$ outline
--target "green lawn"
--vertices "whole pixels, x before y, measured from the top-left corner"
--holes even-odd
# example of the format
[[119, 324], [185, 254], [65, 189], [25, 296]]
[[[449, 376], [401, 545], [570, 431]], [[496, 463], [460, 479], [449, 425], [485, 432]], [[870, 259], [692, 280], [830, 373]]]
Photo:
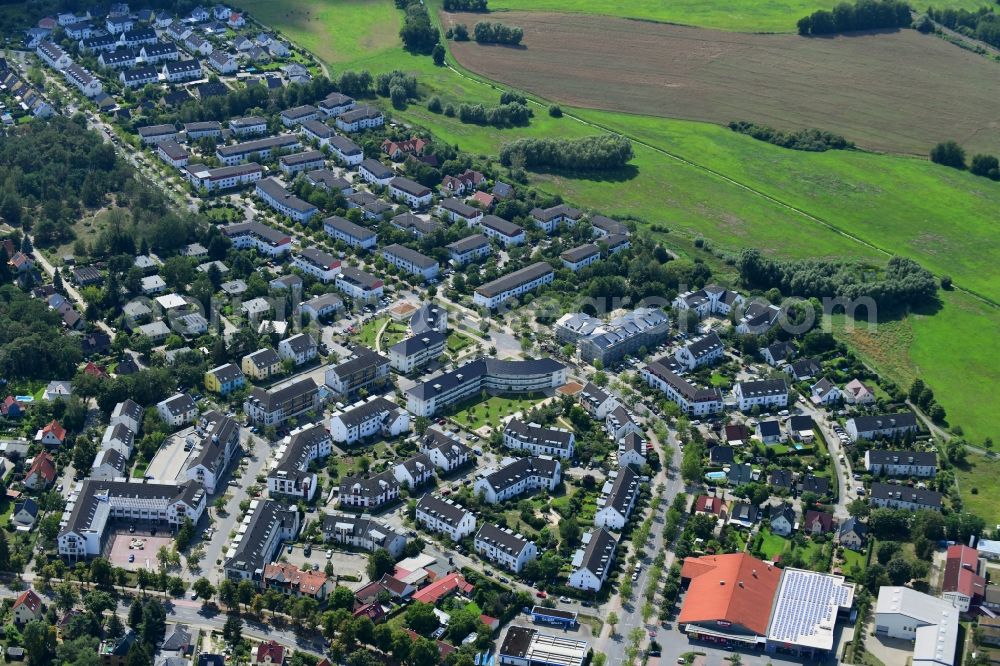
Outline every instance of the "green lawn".
[[860, 553], [846, 548], [844, 550], [844, 563], [843, 568], [845, 572], [849, 571], [852, 567], [857, 566], [862, 572], [865, 568], [866, 557], [864, 553]]
[[[739, 2], [724, 2], [720, 0], [637, 0], [619, 3], [596, 0], [489, 0], [490, 9], [567, 12], [606, 15], [699, 26], [744, 32], [795, 32], [797, 19], [818, 9], [832, 9], [840, 0], [743, 0]], [[936, 7], [952, 7], [972, 9], [989, 4], [981, 0], [946, 0], [932, 3]], [[503, 20], [502, 15], [497, 15], [496, 20]]]
[[402, 340], [407, 337], [408, 329], [406, 324], [393, 321], [388, 326], [382, 336], [381, 347], [384, 351], [391, 347]]
[[238, 5], [258, 21], [278, 27], [297, 43], [328, 63], [334, 64], [358, 59], [380, 50], [395, 47], [399, 40], [398, 35], [402, 20], [402, 13], [396, 9], [392, 0], [338, 0], [334, 3], [327, 0], [242, 0]]
[[473, 340], [467, 336], [454, 331], [450, 331], [446, 340], [446, 347], [450, 353], [454, 354], [474, 344]]
[[544, 399], [543, 397], [491, 396], [484, 401], [477, 400], [464, 406], [451, 417], [451, 419], [469, 429], [477, 429], [487, 425], [494, 427], [500, 424], [503, 419], [515, 413], [530, 409]]
[[780, 555], [788, 548], [790, 543], [788, 539], [772, 533], [767, 528], [760, 531], [764, 536], [761, 543], [760, 552], [766, 559], [771, 560]]
[[358, 342], [374, 350], [376, 344], [376, 340], [378, 333], [384, 324], [389, 320], [389, 316], [383, 316], [371, 320], [364, 324], [358, 334]]
[[[969, 453], [968, 458], [968, 464], [960, 468], [956, 467], [955, 471], [962, 497], [964, 508], [984, 518], [989, 526], [1000, 523], [1000, 507], [997, 502], [998, 479], [1000, 481], [1000, 459]], [[973, 488], [977, 491], [974, 495]]]

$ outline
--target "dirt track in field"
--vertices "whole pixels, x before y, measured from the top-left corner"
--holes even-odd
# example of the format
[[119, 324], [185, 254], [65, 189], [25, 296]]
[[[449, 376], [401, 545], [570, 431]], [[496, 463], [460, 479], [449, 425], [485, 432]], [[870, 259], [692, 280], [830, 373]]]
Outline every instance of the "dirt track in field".
[[[743, 34], [631, 20], [568, 14], [501, 12], [488, 19], [522, 27], [525, 33], [521, 48], [451, 42], [452, 53], [464, 67], [492, 79], [570, 105], [639, 114], [723, 123], [735, 120], [750, 120], [783, 129], [814, 127], [841, 133], [865, 148], [924, 155], [938, 140], [955, 139], [970, 151], [1000, 151], [1000, 64], [913, 30], [821, 38], [802, 38], [795, 35]], [[471, 28], [483, 15], [442, 14], [445, 24], [465, 23]]]

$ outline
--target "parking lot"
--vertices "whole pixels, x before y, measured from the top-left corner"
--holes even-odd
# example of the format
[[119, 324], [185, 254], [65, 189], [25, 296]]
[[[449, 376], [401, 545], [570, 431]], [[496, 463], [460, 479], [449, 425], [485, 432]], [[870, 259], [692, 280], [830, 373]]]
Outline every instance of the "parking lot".
[[367, 563], [366, 554], [347, 552], [333, 549], [332, 556], [328, 561], [326, 557], [326, 551], [329, 546], [322, 544], [312, 546], [311, 556], [306, 557], [302, 545], [295, 545], [290, 554], [286, 545], [279, 555], [300, 569], [306, 566], [318, 565], [318, 571], [324, 571], [327, 563], [332, 564], [334, 576], [350, 576], [362, 579], [357, 583], [344, 582], [343, 584], [353, 590], [358, 589], [369, 582], [365, 571]]
[[[112, 566], [121, 567], [130, 571], [136, 571], [142, 568], [152, 571], [159, 569], [159, 563], [156, 556], [161, 546], [165, 545], [170, 548], [174, 539], [168, 535], [152, 536], [136, 533], [131, 535], [128, 531], [114, 535], [108, 558]], [[142, 541], [141, 548], [129, 548], [133, 541]], [[129, 561], [130, 555], [134, 556], [134, 561]]]

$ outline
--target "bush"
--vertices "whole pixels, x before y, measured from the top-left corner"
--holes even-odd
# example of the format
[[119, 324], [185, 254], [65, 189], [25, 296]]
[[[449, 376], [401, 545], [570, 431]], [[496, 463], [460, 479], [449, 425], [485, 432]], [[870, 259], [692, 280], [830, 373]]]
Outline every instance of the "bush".
[[997, 157], [990, 155], [978, 154], [972, 157], [970, 172], [976, 175], [990, 178], [996, 180], [1000, 177], [1000, 162]]
[[501, 127], [520, 126], [527, 125], [532, 114], [531, 110], [522, 103], [512, 103], [491, 107], [485, 107], [480, 104], [473, 105], [461, 104], [458, 111], [458, 118], [464, 123]]
[[563, 113], [561, 109], [558, 105], [551, 105], [548, 110], [549, 115], [555, 118], [559, 118], [563, 116]]
[[430, 54], [440, 38], [438, 29], [432, 25], [428, 13], [421, 0], [409, 0], [405, 2], [397, 0], [397, 5], [406, 10], [403, 26], [400, 30], [400, 36], [406, 49], [415, 53]]
[[444, 0], [443, 7], [446, 11], [474, 11], [483, 12], [488, 10], [487, 4], [487, 0]]
[[780, 131], [768, 126], [745, 121], [736, 121], [728, 123], [729, 128], [733, 131], [748, 135], [756, 139], [774, 144], [782, 147], [796, 150], [820, 152], [832, 149], [841, 150], [854, 149], [854, 144], [842, 136], [814, 128], [803, 129], [790, 133]]
[[437, 96], [432, 96], [428, 101], [427, 107], [430, 112], [435, 113], [442, 113], [442, 104], [440, 98]]
[[481, 44], [490, 43], [509, 45], [519, 45], [523, 37], [523, 29], [519, 27], [509, 26], [501, 23], [487, 22], [478, 22], [474, 28], [474, 36], [476, 41]]
[[500, 162], [507, 167], [518, 161], [523, 167], [542, 167], [583, 171], [613, 170], [622, 168], [633, 158], [634, 154], [631, 142], [624, 137], [613, 135], [601, 135], [573, 140], [523, 138], [503, 146], [500, 152]]
[[965, 150], [954, 141], [946, 141], [938, 144], [930, 151], [930, 158], [932, 162], [958, 169], [965, 169]]
[[452, 36], [455, 41], [469, 41], [468, 27], [464, 24], [457, 24], [452, 30]]

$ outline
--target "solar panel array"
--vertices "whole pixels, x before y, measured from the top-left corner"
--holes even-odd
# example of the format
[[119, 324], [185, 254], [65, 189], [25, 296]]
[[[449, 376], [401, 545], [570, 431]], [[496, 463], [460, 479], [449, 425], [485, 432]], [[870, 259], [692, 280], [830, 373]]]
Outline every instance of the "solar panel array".
[[831, 576], [796, 570], [785, 570], [783, 583], [779, 592], [779, 597], [768, 633], [771, 640], [793, 643], [804, 637], [816, 635], [818, 626], [824, 625], [824, 631], [832, 631], [835, 624], [835, 617], [839, 607], [850, 603], [851, 588], [843, 585], [842, 579]]

